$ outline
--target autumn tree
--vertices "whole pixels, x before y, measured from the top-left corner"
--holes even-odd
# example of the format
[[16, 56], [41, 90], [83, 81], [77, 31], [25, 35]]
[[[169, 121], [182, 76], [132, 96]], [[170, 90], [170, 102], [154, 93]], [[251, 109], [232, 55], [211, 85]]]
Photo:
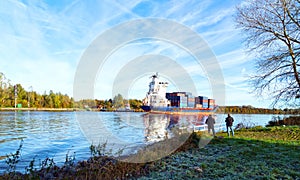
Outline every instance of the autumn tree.
[[114, 108], [119, 109], [120, 108], [124, 108], [125, 104], [124, 106], [124, 100], [121, 94], [116, 95], [113, 99], [113, 104]]
[[142, 101], [140, 100], [134, 99], [130, 99], [129, 102], [131, 108], [135, 110], [139, 110], [142, 108], [140, 108], [142, 105]]
[[245, 43], [250, 52], [254, 54], [256, 59], [256, 71], [258, 72], [249, 79], [254, 88], [253, 90], [260, 96], [267, 95], [273, 99], [273, 106], [281, 104], [299, 106], [300, 96], [300, 79], [299, 75], [300, 64], [299, 60], [300, 52], [300, 0], [245, 0], [237, 9], [236, 20], [237, 26], [245, 32], [246, 38]]
[[10, 83], [10, 80], [6, 78], [4, 74], [0, 72], [0, 107], [2, 107], [6, 104], [7, 104], [10, 99], [10, 87], [12, 87]]

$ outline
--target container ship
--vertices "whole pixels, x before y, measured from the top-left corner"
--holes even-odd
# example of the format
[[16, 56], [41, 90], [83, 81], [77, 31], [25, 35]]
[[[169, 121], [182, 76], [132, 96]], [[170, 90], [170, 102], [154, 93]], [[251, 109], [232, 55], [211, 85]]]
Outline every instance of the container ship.
[[155, 113], [174, 114], [200, 114], [207, 115], [213, 113], [217, 110], [218, 106], [216, 106], [214, 99], [210, 99], [205, 96], [194, 96], [189, 92], [177, 92], [167, 93], [166, 91], [168, 86], [168, 82], [160, 82], [158, 79], [158, 73], [151, 76], [152, 80], [149, 84], [149, 90], [146, 95], [146, 96], [143, 100], [143, 104], [141, 107], [144, 111], [149, 112]]

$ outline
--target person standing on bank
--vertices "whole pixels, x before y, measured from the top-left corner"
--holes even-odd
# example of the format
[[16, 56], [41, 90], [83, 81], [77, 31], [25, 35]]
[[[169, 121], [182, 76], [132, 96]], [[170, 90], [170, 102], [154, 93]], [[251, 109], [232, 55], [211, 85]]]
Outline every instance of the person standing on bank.
[[230, 114], [228, 114], [228, 118], [227, 116], [225, 120], [226, 124], [227, 132], [228, 136], [230, 136], [229, 127], [231, 131], [232, 132], [232, 136], [234, 136], [234, 132], [232, 128], [233, 123], [234, 121], [233, 117], [230, 116]]
[[214, 128], [215, 120], [212, 116], [211, 113], [206, 120], [205, 124], [206, 123], [208, 127], [208, 132], [209, 134], [211, 129], [213, 133], [213, 136], [215, 136], [215, 129]]

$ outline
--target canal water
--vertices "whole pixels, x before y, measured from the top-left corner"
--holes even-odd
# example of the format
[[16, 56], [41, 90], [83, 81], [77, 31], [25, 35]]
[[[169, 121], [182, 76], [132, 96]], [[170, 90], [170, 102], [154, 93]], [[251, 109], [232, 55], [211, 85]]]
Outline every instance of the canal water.
[[[70, 156], [75, 155], [76, 161], [88, 159], [91, 155], [89, 148], [91, 144], [97, 145], [107, 142], [108, 146], [107, 149], [112, 149], [116, 151], [120, 149], [124, 149], [123, 154], [135, 153], [140, 148], [148, 144], [162, 140], [167, 137], [172, 137], [172, 129], [176, 126], [180, 128], [184, 127], [190, 129], [196, 124], [199, 125], [203, 124], [203, 117], [199, 116], [175, 116], [159, 114], [152, 114], [129, 112], [49, 112], [27, 111], [20, 111], [10, 112], [0, 112], [0, 173], [7, 171], [7, 165], [5, 161], [6, 155], [16, 152], [22, 140], [23, 144], [21, 151], [21, 160], [16, 167], [18, 171], [24, 172], [25, 168], [34, 157], [37, 164], [46, 158], [53, 158], [57, 165], [61, 165], [65, 162], [66, 154]], [[279, 117], [276, 115], [265, 115], [233, 114], [235, 120], [234, 124], [242, 123], [249, 126], [259, 125], [264, 126], [271, 120]], [[216, 118], [218, 123], [223, 123], [226, 115], [222, 114], [218, 114]]]

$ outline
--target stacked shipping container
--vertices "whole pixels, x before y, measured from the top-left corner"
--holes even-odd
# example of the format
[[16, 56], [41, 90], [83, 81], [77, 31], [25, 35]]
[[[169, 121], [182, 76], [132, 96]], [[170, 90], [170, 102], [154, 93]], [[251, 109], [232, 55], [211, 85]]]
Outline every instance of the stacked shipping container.
[[208, 104], [209, 108], [214, 108], [215, 104], [215, 100], [213, 99], [208, 99]]
[[198, 103], [199, 104], [203, 107], [201, 108], [208, 108], [208, 97], [204, 96], [199, 96], [195, 98], [196, 105], [196, 107]]
[[166, 93], [166, 98], [171, 102], [171, 106], [176, 107], [187, 107], [187, 97], [182, 93]]
[[184, 108], [184, 107], [195, 108], [213, 108], [215, 105], [215, 100], [213, 99], [208, 99], [208, 97], [204, 96], [199, 96], [195, 97], [191, 94], [193, 93], [185, 92], [175, 92], [171, 93], [166, 93], [166, 98], [171, 102], [171, 106], [175, 107], [179, 107]]
[[188, 107], [194, 108], [195, 106], [195, 97], [193, 96], [188, 96], [188, 105], [187, 103]]

